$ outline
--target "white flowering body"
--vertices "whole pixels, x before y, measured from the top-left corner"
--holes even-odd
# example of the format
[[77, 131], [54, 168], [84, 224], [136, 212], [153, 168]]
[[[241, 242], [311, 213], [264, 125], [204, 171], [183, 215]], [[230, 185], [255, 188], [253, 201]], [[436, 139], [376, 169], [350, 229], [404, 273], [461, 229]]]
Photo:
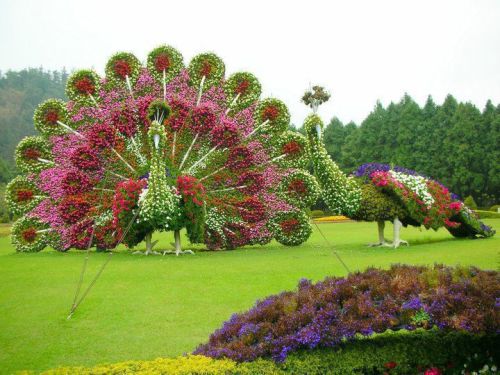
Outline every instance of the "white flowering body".
[[429, 193], [427, 186], [427, 179], [421, 176], [415, 175], [411, 175], [391, 170], [389, 172], [393, 178], [399, 182], [404, 185], [413, 192], [425, 203], [427, 207], [431, 207], [434, 202], [433, 196]]

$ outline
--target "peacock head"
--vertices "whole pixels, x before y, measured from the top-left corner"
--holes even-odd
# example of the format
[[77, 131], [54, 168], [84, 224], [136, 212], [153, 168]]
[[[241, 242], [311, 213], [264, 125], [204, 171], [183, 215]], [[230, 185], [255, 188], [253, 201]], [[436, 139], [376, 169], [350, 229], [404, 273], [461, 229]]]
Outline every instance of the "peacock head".
[[320, 117], [315, 114], [311, 114], [305, 119], [304, 124], [304, 129], [307, 137], [310, 144], [318, 144], [322, 142], [323, 130], [323, 123]]
[[166, 138], [165, 140], [164, 126], [157, 121], [155, 119], [151, 124], [148, 131], [148, 138], [152, 149], [157, 151], [162, 149], [161, 148], [165, 145]]
[[164, 126], [163, 124], [169, 116], [171, 112], [170, 108], [164, 101], [160, 100], [155, 100], [148, 106], [148, 117], [151, 122], [150, 127], [148, 131], [149, 140], [153, 148], [154, 145], [154, 150], [160, 150], [165, 144], [166, 138], [165, 140]]

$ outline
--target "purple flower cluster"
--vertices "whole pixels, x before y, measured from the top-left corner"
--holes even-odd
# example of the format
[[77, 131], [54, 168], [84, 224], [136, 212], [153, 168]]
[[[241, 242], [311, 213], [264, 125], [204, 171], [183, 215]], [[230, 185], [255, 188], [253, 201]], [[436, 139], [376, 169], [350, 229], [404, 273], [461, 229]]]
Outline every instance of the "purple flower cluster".
[[409, 175], [415, 175], [424, 176], [419, 173], [413, 170], [398, 166], [391, 166], [387, 164], [377, 163], [366, 163], [362, 165], [352, 174], [356, 177], [365, 177], [369, 178], [373, 172], [379, 171], [388, 172], [390, 169], [396, 172], [403, 173]]
[[[194, 353], [216, 358], [227, 357], [237, 361], [250, 361], [260, 357], [271, 357], [277, 361], [283, 361], [289, 353], [299, 349], [336, 346], [359, 335], [367, 336], [388, 330], [411, 329], [419, 327], [427, 329], [436, 326], [442, 329], [465, 330], [474, 333], [497, 333], [500, 329], [500, 310], [498, 306], [500, 298], [500, 277], [497, 271], [483, 271], [476, 268], [453, 268], [439, 265], [428, 267], [393, 265], [389, 270], [369, 269], [364, 272], [351, 274], [345, 278], [329, 278], [315, 284], [305, 279], [300, 280], [297, 292], [283, 292], [260, 301], [247, 312], [234, 315], [210, 336], [208, 343], [201, 345]], [[425, 314], [425, 321], [415, 319], [417, 314]]]

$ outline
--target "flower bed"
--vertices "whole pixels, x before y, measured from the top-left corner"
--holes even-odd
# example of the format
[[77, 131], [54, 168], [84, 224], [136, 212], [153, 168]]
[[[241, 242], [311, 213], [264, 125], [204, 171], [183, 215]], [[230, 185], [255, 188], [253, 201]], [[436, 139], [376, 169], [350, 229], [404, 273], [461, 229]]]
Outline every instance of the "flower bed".
[[493, 271], [482, 271], [475, 268], [452, 268], [438, 265], [431, 268], [400, 265], [394, 265], [389, 270], [369, 269], [362, 273], [351, 274], [346, 278], [328, 278], [313, 285], [308, 279], [300, 281], [297, 292], [284, 292], [259, 302], [246, 313], [235, 314], [218, 330], [213, 333], [207, 343], [199, 347], [195, 353], [218, 358], [229, 358], [239, 361], [250, 361], [260, 358], [272, 358], [279, 362], [285, 360], [289, 354], [304, 349], [327, 348], [338, 348], [348, 341], [388, 330], [398, 331], [404, 329], [413, 330], [417, 328], [431, 329], [437, 327], [444, 332], [456, 331], [477, 334], [487, 333], [496, 334], [500, 327], [500, 315], [498, 309], [500, 298], [500, 281], [498, 273]]
[[342, 215], [338, 215], [334, 216], [326, 216], [314, 219], [315, 222], [323, 223], [334, 222], [343, 222], [351, 220], [347, 217]]

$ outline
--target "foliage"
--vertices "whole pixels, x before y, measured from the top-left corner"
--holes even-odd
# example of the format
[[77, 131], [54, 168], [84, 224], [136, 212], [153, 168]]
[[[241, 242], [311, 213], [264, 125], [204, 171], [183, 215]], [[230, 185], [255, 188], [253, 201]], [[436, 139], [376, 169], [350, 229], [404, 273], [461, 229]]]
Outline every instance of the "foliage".
[[125, 52], [118, 52], [111, 57], [108, 61], [105, 68], [106, 77], [109, 82], [113, 85], [119, 85], [124, 83], [129, 78], [134, 84], [139, 75], [141, 66], [139, 60], [133, 54]]
[[491, 218], [500, 218], [500, 213], [495, 210], [496, 211], [493, 211], [475, 210], [475, 212], [478, 216], [480, 219]]
[[158, 374], [181, 375], [195, 375], [199, 374], [208, 375], [231, 374], [236, 367], [236, 362], [229, 360], [215, 360], [208, 357], [196, 355], [188, 355], [188, 356], [173, 358], [161, 358], [151, 361], [130, 361], [106, 365], [95, 366], [91, 368], [75, 367], [63, 367], [42, 372], [43, 375], [62, 375], [66, 374], [83, 375], [96, 375], [133, 373], [134, 374]]
[[261, 86], [254, 74], [243, 72], [233, 74], [226, 80], [224, 88], [226, 95], [228, 108], [232, 111], [237, 111], [246, 108], [259, 99], [261, 92]]
[[320, 188], [315, 178], [308, 173], [302, 170], [295, 170], [283, 178], [278, 188], [278, 193], [287, 203], [300, 208], [307, 208], [313, 205], [320, 195]]
[[13, 244], [18, 252], [38, 252], [44, 249], [47, 245], [49, 240], [47, 232], [39, 232], [47, 229], [37, 218], [30, 218], [25, 216], [17, 220], [13, 225], [11, 235]]
[[311, 213], [311, 217], [314, 218], [320, 218], [324, 216], [325, 216], [325, 212], [321, 210], [312, 210]]
[[39, 105], [35, 110], [33, 120], [36, 129], [45, 136], [48, 137], [54, 135], [60, 135], [65, 133], [65, 131], [62, 127], [58, 125], [58, 121], [66, 123], [68, 119], [68, 113], [64, 102], [59, 99], [48, 99]]
[[212, 53], [204, 53], [196, 56], [192, 59], [188, 67], [188, 70], [191, 84], [197, 87], [201, 84], [203, 77], [205, 77], [204, 87], [210, 87], [216, 85], [221, 81], [225, 73], [225, 66], [223, 61], [216, 55]]
[[42, 201], [41, 193], [32, 181], [22, 176], [17, 176], [7, 185], [6, 189], [7, 193], [5, 199], [11, 212], [16, 215], [22, 215], [36, 207]]
[[[383, 332], [389, 329], [393, 330], [422, 328], [429, 329], [434, 326], [443, 331], [465, 331], [478, 334], [485, 333], [495, 334], [500, 326], [500, 322], [495, 305], [500, 297], [500, 285], [498, 273], [493, 271], [482, 271], [476, 268], [452, 268], [438, 265], [429, 268], [394, 264], [389, 270], [369, 269], [361, 273], [351, 274], [345, 278], [329, 278], [315, 284], [306, 279], [300, 280], [297, 292], [283, 292], [260, 301], [248, 312], [234, 315], [210, 336], [208, 343], [200, 346], [194, 353], [219, 358], [225, 357], [240, 361], [249, 361], [261, 357], [271, 357], [277, 361], [282, 361], [292, 352], [307, 348], [327, 347], [336, 348], [343, 342], [355, 339], [360, 335], [365, 336]], [[428, 315], [428, 319], [414, 318], [423, 311]]]
[[496, 204], [498, 205], [495, 205], [491, 206], [489, 210], [495, 212], [499, 212], [500, 206], [500, 205]]
[[470, 195], [465, 198], [464, 203], [467, 207], [473, 210], [477, 210], [478, 207], [474, 199], [471, 195]]
[[304, 212], [298, 211], [293, 211], [291, 212], [280, 212], [274, 215], [270, 221], [269, 226], [275, 235], [276, 240], [282, 244], [288, 246], [296, 246], [301, 244], [307, 240], [311, 234], [312, 230], [309, 218]]
[[163, 45], [154, 49], [148, 54], [147, 63], [147, 67], [152, 76], [160, 83], [163, 83], [164, 79], [166, 83], [170, 82], [174, 77], [178, 75], [183, 67], [183, 57], [177, 50], [169, 46]]

